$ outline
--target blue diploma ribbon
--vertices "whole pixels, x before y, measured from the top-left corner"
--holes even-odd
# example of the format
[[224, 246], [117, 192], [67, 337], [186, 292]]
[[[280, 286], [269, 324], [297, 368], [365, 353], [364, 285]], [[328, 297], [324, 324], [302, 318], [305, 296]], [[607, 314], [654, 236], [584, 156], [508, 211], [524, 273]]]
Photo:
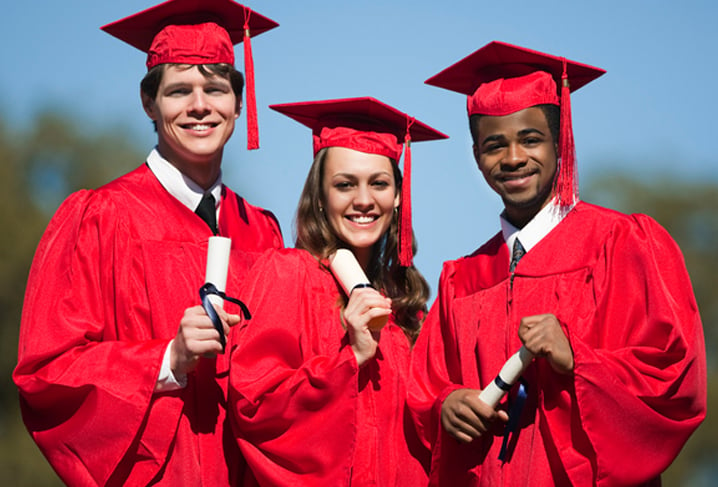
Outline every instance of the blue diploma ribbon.
[[515, 433], [518, 439], [519, 431], [518, 424], [527, 396], [527, 385], [523, 379], [520, 379], [519, 388], [517, 394], [509, 411], [509, 418], [504, 430], [503, 439], [498, 459], [505, 463], [508, 444], [511, 436]]
[[220, 338], [220, 342], [222, 346], [222, 351], [224, 352], [226, 345], [226, 340], [221, 320], [209, 298], [210, 295], [216, 295], [227, 301], [237, 304], [240, 308], [241, 312], [245, 319], [251, 319], [251, 315], [249, 309], [243, 302], [238, 299], [227, 296], [224, 292], [218, 290], [214, 284], [210, 283], [205, 283], [199, 290], [200, 300], [205, 311], [211, 320], [215, 329], [219, 332]]
[[500, 376], [501, 375], [497, 375], [494, 381], [495, 385], [500, 389], [507, 392], [511, 389], [512, 385], [504, 381]]
[[349, 295], [356, 289], [363, 288], [373, 288], [373, 286], [371, 284], [367, 283], [361, 283], [357, 284], [350, 290]]

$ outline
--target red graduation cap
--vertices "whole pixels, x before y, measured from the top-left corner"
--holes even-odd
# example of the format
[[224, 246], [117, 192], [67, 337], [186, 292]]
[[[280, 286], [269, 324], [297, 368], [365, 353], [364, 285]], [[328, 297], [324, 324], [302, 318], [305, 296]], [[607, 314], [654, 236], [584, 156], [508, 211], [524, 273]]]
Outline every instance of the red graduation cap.
[[560, 205], [571, 205], [578, 198], [578, 188], [575, 164], [575, 151], [571, 118], [570, 93], [604, 74], [605, 70], [525, 48], [497, 41], [493, 41], [427, 80], [425, 83], [468, 95], [467, 110], [469, 115], [504, 116], [539, 104], [551, 104], [561, 106], [561, 125], [559, 141], [560, 169], [555, 182], [555, 189]]
[[410, 141], [416, 142], [449, 138], [448, 136], [404, 113], [371, 97], [352, 98], [270, 105], [270, 108], [283, 114], [312, 129], [314, 155], [323, 148], [337, 146], [368, 153], [383, 155], [399, 161], [405, 144], [406, 150], [402, 188], [402, 201], [400, 219], [399, 258], [400, 266], [409, 267], [412, 263], [411, 191], [410, 187], [411, 171], [411, 160]]
[[234, 65], [234, 45], [243, 42], [247, 91], [246, 98], [248, 134], [248, 149], [259, 148], [253, 61], [250, 38], [278, 26], [275, 22], [232, 0], [169, 0], [163, 3], [104, 26], [101, 29], [148, 54], [146, 63], [148, 70], [157, 65], [166, 63], [187, 64], [206, 64], [225, 63]]

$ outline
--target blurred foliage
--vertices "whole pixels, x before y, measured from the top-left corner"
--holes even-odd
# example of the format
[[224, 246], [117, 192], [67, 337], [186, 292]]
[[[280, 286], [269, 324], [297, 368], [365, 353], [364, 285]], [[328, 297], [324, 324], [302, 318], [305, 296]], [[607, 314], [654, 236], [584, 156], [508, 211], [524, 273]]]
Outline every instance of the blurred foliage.
[[0, 485], [62, 485], [33, 442], [21, 421], [16, 388], [12, 382], [11, 373], [16, 363], [19, 327], [24, 291], [33, 255], [43, 231], [54, 211], [69, 193], [82, 188], [93, 188], [107, 182], [141, 163], [145, 155], [132, 146], [130, 138], [124, 130], [106, 128], [101, 132], [55, 114], [46, 113], [37, 117], [32, 126], [20, 133], [13, 132], [0, 119], [0, 221], [6, 230], [0, 234], [0, 308], [3, 312], [0, 318], [0, 436]]
[[718, 418], [710, 413], [710, 407], [718, 400], [718, 329], [715, 325], [718, 321], [718, 297], [715, 290], [716, 277], [718, 273], [718, 183], [709, 181], [688, 181], [672, 179], [668, 176], [639, 182], [625, 174], [614, 174], [595, 178], [582, 192], [582, 199], [627, 213], [643, 213], [652, 217], [666, 228], [681, 248], [693, 286], [704, 329], [708, 367], [708, 395], [709, 413], [705, 421], [689, 440], [680, 455], [663, 476], [663, 486], [690, 486], [716, 485], [718, 478]]
[[[0, 368], [3, 372], [0, 388], [0, 482], [4, 485], [62, 485], [39, 451], [22, 425], [15, 386], [11, 380], [11, 372], [16, 364], [18, 335], [24, 289], [34, 250], [51, 215], [69, 193], [78, 189], [96, 187], [137, 166], [143, 159], [147, 148], [135, 148], [127, 132], [120, 129], [91, 130], [79, 123], [48, 112], [38, 117], [31, 127], [20, 133], [12, 132], [0, 119], [0, 220], [7, 231], [0, 235], [0, 305], [3, 312], [0, 316]], [[652, 216], [668, 229], [683, 250], [703, 320], [709, 357], [709, 405], [718, 400], [718, 357], [714, 352], [718, 347], [718, 331], [712, 324], [718, 322], [718, 298], [714, 291], [714, 276], [718, 275], [718, 183], [662, 181], [658, 180], [638, 183], [627, 175], [595, 178], [582, 194], [586, 200], [625, 212], [641, 212]], [[664, 476], [664, 486], [709, 485], [716, 473], [715, 457], [718, 450], [718, 424], [713, 416], [709, 416]]]

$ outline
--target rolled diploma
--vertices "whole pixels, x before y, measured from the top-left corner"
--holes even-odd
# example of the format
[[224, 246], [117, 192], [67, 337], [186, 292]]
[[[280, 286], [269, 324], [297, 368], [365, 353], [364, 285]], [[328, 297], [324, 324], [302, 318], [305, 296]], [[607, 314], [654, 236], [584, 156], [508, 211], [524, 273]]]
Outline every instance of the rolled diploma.
[[488, 404], [494, 408], [508, 391], [501, 388], [499, 384], [511, 386], [515, 383], [528, 366], [535, 356], [523, 346], [506, 361], [496, 378], [479, 394], [479, 399]]
[[[334, 255], [329, 258], [330, 266], [332, 272], [342, 286], [348, 298], [353, 288], [360, 284], [370, 285], [370, 282], [352, 252], [347, 249], [339, 248]], [[369, 322], [368, 326], [370, 330], [377, 331], [384, 327], [388, 320], [388, 316], [381, 316], [373, 319]]]
[[[205, 282], [214, 284], [218, 290], [224, 292], [226, 289], [226, 285], [231, 245], [231, 239], [226, 237], [212, 236], [208, 241], [206, 276]], [[209, 298], [212, 303], [222, 307], [224, 301], [221, 297], [214, 295], [210, 295]]]

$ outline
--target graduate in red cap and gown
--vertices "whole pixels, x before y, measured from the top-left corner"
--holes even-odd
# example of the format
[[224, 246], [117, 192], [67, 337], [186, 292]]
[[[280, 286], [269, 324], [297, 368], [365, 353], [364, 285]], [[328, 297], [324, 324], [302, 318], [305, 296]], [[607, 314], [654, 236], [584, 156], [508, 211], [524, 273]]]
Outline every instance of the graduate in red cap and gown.
[[[199, 288], [204, 284], [208, 237], [218, 235], [232, 238], [226, 293], [234, 296], [251, 263], [265, 249], [283, 247], [280, 228], [273, 214], [250, 204], [221, 183], [222, 149], [231, 135], [242, 106], [243, 75], [234, 68], [234, 44], [278, 25], [231, 0], [171, 0], [102, 28], [147, 53], [147, 74], [141, 85], [142, 103], [157, 130], [158, 144], [139, 168], [96, 190], [84, 190], [70, 195], [57, 211], [39, 244], [29, 277], [22, 316], [18, 362], [13, 378], [19, 389], [23, 419], [34, 440], [62, 480], [69, 485], [236, 485], [244, 465], [226, 419], [227, 355], [222, 354], [221, 336], [200, 304]], [[238, 309], [227, 303], [227, 312], [218, 310], [224, 332], [239, 321]]]
[[[296, 219], [296, 248], [269, 252], [261, 257], [241, 287], [241, 295], [252, 311], [252, 320], [231, 332], [229, 407], [239, 445], [248, 465], [244, 486], [411, 486], [426, 484], [429, 452], [419, 442], [405, 406], [410, 351], [425, 312], [429, 289], [424, 279], [412, 263], [414, 241], [411, 224], [409, 180], [411, 168], [409, 142], [442, 139], [447, 136], [397, 110], [369, 97], [276, 105], [270, 107], [313, 129], [315, 157], [299, 201]], [[337, 249], [350, 249], [371, 285], [348, 290], [349, 297], [332, 273], [329, 262]], [[383, 328], [372, 326], [373, 320], [386, 317]], [[403, 177], [397, 165], [404, 150]]]
[[[502, 199], [501, 231], [472, 254], [444, 264], [438, 294], [414, 348], [408, 402], [417, 420], [421, 437], [432, 450], [431, 486], [613, 486], [660, 485], [660, 474], [669, 466], [706, 414], [706, 367], [702, 326], [681, 251], [665, 230], [646, 214], [625, 215], [578, 200], [569, 93], [604, 73], [601, 69], [495, 41], [431, 78], [426, 83], [467, 94], [475, 162], [489, 185]], [[512, 388], [497, 375], [506, 361], [523, 346], [536, 357]], [[480, 392], [494, 381], [509, 393], [496, 410], [478, 398]]]

